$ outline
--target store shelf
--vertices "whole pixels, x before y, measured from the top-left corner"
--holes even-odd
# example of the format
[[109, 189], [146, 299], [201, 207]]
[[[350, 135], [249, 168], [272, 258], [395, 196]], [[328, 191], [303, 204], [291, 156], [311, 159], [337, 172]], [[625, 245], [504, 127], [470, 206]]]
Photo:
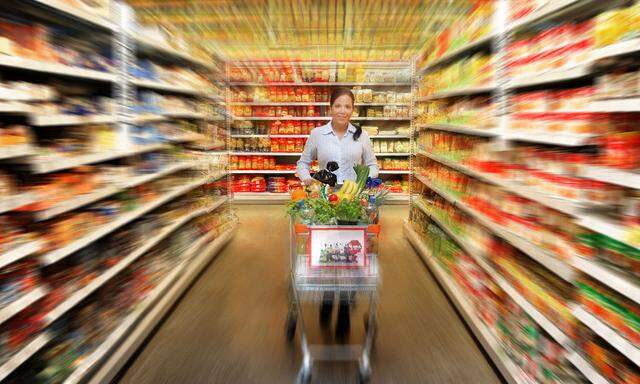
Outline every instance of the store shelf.
[[277, 202], [278, 203], [287, 202], [291, 200], [290, 193], [273, 193], [265, 192], [261, 193], [243, 192], [235, 192], [233, 196], [234, 201], [246, 204], [261, 204]]
[[591, 260], [575, 256], [573, 262], [574, 268], [586, 274], [611, 288], [617, 292], [640, 304], [640, 285], [637, 280], [613, 269], [601, 264], [595, 260]]
[[35, 200], [35, 196], [30, 193], [21, 192], [16, 195], [4, 197], [0, 198], [0, 214], [6, 212], [14, 210], [33, 203]]
[[51, 324], [77, 305], [129, 266], [136, 260], [148, 252], [178, 229], [193, 219], [197, 217], [211, 212], [226, 202], [228, 198], [222, 198], [210, 207], [202, 208], [192, 212], [184, 216], [173, 223], [160, 230], [158, 234], [146, 241], [138, 248], [115, 265], [104, 272], [84, 287], [76, 291], [69, 297], [48, 313], [45, 317], [45, 323]]
[[142, 301], [139, 305], [139, 309], [134, 311], [123, 319], [120, 319], [119, 324], [115, 329], [110, 332], [108, 337], [103, 341], [101, 345], [85, 358], [67, 378], [63, 383], [65, 384], [80, 383], [113, 348], [115, 348], [125, 335], [135, 324], [151, 307], [181, 274], [184, 268], [184, 264], [180, 264], [171, 270], [163, 279]]
[[547, 84], [551, 84], [576, 80], [590, 76], [593, 72], [591, 63], [589, 62], [569, 68], [549, 71], [533, 74], [529, 74], [518, 77], [511, 80], [508, 86], [510, 88], [521, 88]]
[[113, 182], [108, 186], [92, 193], [78, 196], [63, 202], [53, 207], [36, 213], [35, 216], [38, 221], [48, 220], [62, 214], [98, 201], [124, 190], [130, 188], [144, 184], [165, 176], [178, 171], [193, 167], [195, 163], [189, 162], [169, 166], [158, 172], [150, 174]]
[[143, 115], [140, 115], [133, 118], [133, 123], [136, 124], [142, 124], [147, 123], [160, 122], [168, 120], [168, 117], [163, 115], [156, 115], [147, 114]]
[[178, 111], [167, 111], [163, 113], [163, 116], [170, 118], [175, 118], [196, 119], [204, 119], [205, 115], [202, 113], [195, 112], [191, 111], [182, 111], [176, 110]]
[[413, 119], [410, 117], [368, 117], [364, 116], [366, 117], [352, 117], [351, 120], [354, 121], [410, 121]]
[[27, 114], [31, 113], [32, 109], [30, 105], [25, 104], [21, 102], [15, 102], [11, 101], [9, 102], [5, 101], [0, 96], [0, 109], [0, 113], [5, 114], [27, 115]]
[[148, 51], [154, 51], [162, 54], [164, 58], [171, 57], [211, 70], [220, 71], [220, 68], [219, 68], [211, 63], [213, 62], [190, 55], [182, 50], [170, 46], [164, 42], [155, 40], [147, 36], [143, 36], [139, 33], [134, 33], [132, 37], [135, 41], [139, 50]]
[[[233, 106], [327, 106], [327, 107], [331, 104], [328, 102], [231, 102], [230, 105]], [[410, 106], [410, 103], [378, 103], [373, 102], [369, 103], [354, 103], [355, 106]]]
[[424, 101], [428, 101], [440, 99], [453, 97], [473, 95], [489, 93], [493, 92], [497, 88], [494, 86], [476, 86], [474, 87], [468, 87], [450, 90], [438, 92], [426, 97], [422, 97], [418, 99], [419, 102]]
[[137, 79], [132, 81], [132, 84], [140, 88], [143, 88], [164, 91], [183, 94], [189, 95], [196, 96], [202, 95], [202, 92], [190, 86], [186, 85], [181, 86], [164, 83], [158, 81], [144, 80]]
[[48, 332], [44, 331], [26, 344], [26, 345], [14, 354], [4, 363], [0, 367], [0, 381], [4, 380], [8, 376], [19, 367], [39, 351], [53, 339]]
[[478, 49], [485, 46], [489, 46], [495, 37], [493, 33], [490, 33], [485, 36], [464, 45], [445, 54], [439, 58], [426, 65], [425, 67], [418, 70], [418, 74], [423, 74], [432, 70], [444, 64], [452, 61], [462, 56], [467, 53]]
[[74, 6], [70, 3], [63, 0], [26, 0], [29, 2], [47, 7], [48, 11], [81, 21], [91, 27], [99, 27], [111, 31], [115, 31], [117, 27], [112, 21], [82, 9], [80, 6]]
[[382, 134], [378, 134], [380, 135], [374, 135], [369, 137], [372, 139], [409, 139], [412, 137], [409, 135], [399, 135], [387, 134], [389, 135]]
[[447, 131], [457, 133], [467, 134], [481, 136], [498, 136], [499, 134], [497, 128], [485, 129], [446, 124], [418, 124], [418, 128], [424, 127], [436, 130]]
[[194, 133], [190, 134], [185, 134], [177, 136], [169, 137], [166, 139], [170, 142], [177, 143], [184, 143], [195, 142], [201, 140], [206, 140], [206, 136], [200, 134]]
[[543, 329], [559, 344], [566, 349], [569, 344], [570, 346], [571, 339], [558, 328], [552, 320], [550, 320], [536, 308], [503, 278], [496, 273], [496, 276], [493, 276], [500, 287]]
[[299, 156], [303, 153], [301, 152], [247, 152], [237, 151], [233, 151], [229, 153], [231, 154], [229, 155], [243, 156], [295, 156], [293, 157]]
[[63, 247], [47, 253], [41, 257], [43, 265], [50, 265], [76, 252], [138, 218], [151, 211], [207, 182], [211, 180], [215, 180], [225, 175], [225, 173], [221, 173], [211, 178], [207, 177], [199, 179], [184, 186], [175, 189], [152, 202], [145, 205], [131, 212], [123, 214], [117, 219], [98, 228], [86, 235], [78, 239]]
[[590, 103], [588, 108], [589, 112], [603, 113], [624, 112], [640, 112], [640, 97], [630, 97], [626, 98], [616, 98], [596, 100]]
[[381, 175], [407, 175], [411, 174], [411, 171], [409, 170], [380, 170], [379, 173]]
[[527, 377], [501, 350], [494, 333], [490, 331], [475, 312], [472, 305], [468, 301], [465, 296], [459, 289], [454, 281], [445, 273], [434, 259], [431, 252], [422, 241], [420, 237], [411, 226], [409, 223], [404, 223], [404, 230], [405, 234], [428, 266], [458, 310], [465, 320], [466, 324], [471, 328], [477, 340], [479, 340], [483, 347], [503, 376], [509, 383], [528, 384], [532, 384], [535, 382]]
[[[261, 135], [255, 134], [257, 135], [250, 135], [232, 134], [231, 137], [236, 138], [271, 138], [275, 139], [280, 138], [309, 138], [311, 135], [284, 135], [286, 134], [278, 135], [273, 135], [267, 134]], [[376, 135], [374, 136], [370, 136], [371, 139], [410, 139], [410, 135]]]
[[453, 195], [441, 189], [433, 184], [422, 175], [416, 174], [415, 178], [431, 189], [446, 200], [477, 220], [483, 226], [512, 245], [513, 246], [560, 277], [569, 282], [573, 282], [575, 276], [575, 272], [571, 266], [553, 255], [524, 238], [512, 233], [508, 230], [503, 228], [499, 225], [475, 210]]
[[39, 240], [32, 240], [10, 250], [0, 254], [0, 268], [3, 268], [26, 257], [27, 257], [39, 252], [43, 246]]
[[522, 18], [513, 22], [507, 26], [507, 31], [514, 32], [534, 25], [543, 22], [559, 17], [574, 10], [573, 6], [578, 5], [586, 6], [596, 1], [590, 0], [554, 0], [548, 2], [545, 6]]
[[561, 146], [572, 147], [590, 145], [592, 145], [595, 135], [570, 135], [554, 133], [518, 132], [508, 131], [500, 136], [506, 140], [527, 142], [545, 144]]
[[230, 173], [233, 174], [279, 174], [277, 175], [284, 174], [294, 174], [297, 172], [294, 170], [231, 170]]
[[640, 189], [640, 173], [629, 170], [623, 170], [614, 168], [595, 166], [582, 166], [581, 176], [585, 178], [591, 179], [635, 189]]
[[263, 87], [280, 86], [300, 87], [303, 86], [338, 86], [342, 87], [351, 86], [368, 86], [375, 87], [373, 86], [388, 87], [409, 87], [413, 85], [410, 83], [378, 83], [356, 82], [274, 82], [270, 83], [254, 82], [230, 82], [229, 85], [233, 87], [248, 86], [259, 86]]
[[610, 327], [595, 316], [590, 313], [584, 308], [580, 306], [576, 306], [573, 310], [573, 315], [584, 324], [592, 330], [604, 340], [619, 351], [626, 357], [640, 367], [640, 349], [631, 342], [621, 335], [615, 330]]
[[625, 243], [633, 247], [640, 247], [640, 243], [637, 241], [633, 241], [633, 235], [634, 231], [632, 229], [625, 227], [613, 220], [602, 215], [594, 213], [585, 213], [579, 217], [577, 224], [596, 232], [603, 234], [621, 242]]
[[265, 134], [257, 135], [259, 134], [253, 135], [231, 134], [230, 136], [234, 138], [288, 138], [307, 138], [311, 136], [309, 135], [295, 134], [289, 135], [281, 134], [275, 135]]
[[0, 324], [5, 322], [29, 306], [45, 296], [48, 291], [41, 287], [37, 287], [24, 294], [15, 300], [10, 304], [1, 309], [0, 310]]
[[68, 126], [77, 125], [100, 124], [109, 124], [117, 122], [117, 115], [103, 115], [85, 116], [67, 115], [61, 114], [63, 115], [30, 115], [29, 121], [32, 126], [44, 127], [47, 126]]
[[116, 82], [116, 74], [81, 68], [55, 63], [46, 62], [11, 56], [0, 56], [0, 67], [10, 68], [17, 70], [25, 70], [35, 72], [51, 74], [79, 79], [83, 79], [106, 82]]
[[565, 347], [569, 345], [570, 339], [551, 321], [523, 297], [507, 280], [502, 277], [500, 273], [490, 266], [482, 252], [471, 246], [459, 236], [450, 230], [446, 224], [441, 221], [438, 217], [431, 214], [424, 206], [422, 202], [418, 201], [417, 206], [437, 223], [439, 227], [445, 231], [451, 239], [455, 240], [467, 254], [473, 258], [485, 271], [512, 299], [517, 304], [538, 324], [548, 333], [561, 345]]
[[135, 187], [144, 184], [148, 183], [155, 180], [174, 173], [183, 170], [195, 167], [198, 163], [194, 161], [184, 161], [173, 165], [165, 165], [162, 169], [156, 172], [135, 177], [126, 179], [122, 183], [118, 183], [121, 189], [125, 189]]
[[634, 39], [626, 40], [603, 47], [592, 50], [590, 54], [590, 60], [595, 61], [609, 58], [633, 53], [640, 52], [640, 38], [636, 38]]
[[293, 117], [289, 116], [273, 117], [251, 117], [253, 116], [245, 117], [239, 117], [233, 116], [231, 119], [241, 121], [283, 121], [281, 120], [288, 121], [330, 121], [332, 117]]
[[567, 358], [592, 384], [612, 384], [607, 380], [586, 360], [576, 351], [572, 351], [568, 354]]
[[48, 220], [62, 214], [101, 200], [118, 192], [122, 189], [115, 185], [111, 185], [87, 194], [77, 196], [62, 202], [52, 207], [35, 213], [36, 220], [41, 221]]
[[30, 156], [35, 154], [35, 148], [30, 145], [16, 145], [12, 146], [0, 146], [0, 160]]
[[102, 344], [78, 366], [72, 375], [67, 378], [64, 384], [76, 384], [81, 382], [98, 383], [111, 382], [115, 376], [145, 340], [158, 323], [194, 279], [220, 250], [229, 242], [236, 230], [236, 224], [234, 226], [220, 234], [211, 241], [216, 232], [211, 232], [200, 239], [189, 249], [185, 253], [185, 261], [175, 267], [150, 293], [137, 307], [138, 309], [121, 321], [118, 326]]
[[585, 209], [590, 208], [588, 206], [571, 201], [554, 197], [536, 190], [528, 186], [519, 184], [505, 180], [499, 176], [481, 172], [476, 170], [461, 163], [452, 161], [437, 155], [418, 149], [417, 154], [427, 157], [446, 166], [478, 179], [501, 187], [508, 191], [541, 204], [558, 211], [575, 217], [579, 217]]
[[32, 158], [26, 163], [32, 166], [34, 173], [40, 174], [53, 172], [63, 170], [80, 166], [98, 163], [125, 157], [128, 157], [143, 153], [161, 150], [167, 147], [163, 144], [151, 144], [149, 145], [135, 146], [128, 150], [124, 151], [114, 151], [70, 157], [54, 156], [45, 156]]
[[375, 155], [379, 157], [408, 157], [412, 155], [411, 153], [386, 153], [376, 152]]

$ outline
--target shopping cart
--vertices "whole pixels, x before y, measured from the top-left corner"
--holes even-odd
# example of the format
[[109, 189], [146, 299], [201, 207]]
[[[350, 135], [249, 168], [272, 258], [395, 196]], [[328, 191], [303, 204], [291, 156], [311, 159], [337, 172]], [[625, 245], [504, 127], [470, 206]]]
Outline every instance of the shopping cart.
[[[292, 221], [290, 225], [291, 250], [290, 255], [291, 276], [289, 294], [289, 309], [286, 324], [286, 332], [289, 342], [293, 342], [298, 323], [303, 360], [297, 379], [299, 383], [310, 383], [313, 361], [359, 361], [358, 380], [364, 383], [369, 381], [371, 371], [370, 362], [370, 355], [376, 332], [376, 309], [379, 274], [377, 258], [379, 225], [367, 226], [308, 226]], [[350, 306], [358, 297], [358, 306], [363, 301], [368, 301], [369, 307], [364, 316], [364, 336], [361, 344], [311, 344], [304, 326], [312, 324], [303, 315], [302, 304], [309, 304], [318, 306], [326, 294], [348, 299]]]

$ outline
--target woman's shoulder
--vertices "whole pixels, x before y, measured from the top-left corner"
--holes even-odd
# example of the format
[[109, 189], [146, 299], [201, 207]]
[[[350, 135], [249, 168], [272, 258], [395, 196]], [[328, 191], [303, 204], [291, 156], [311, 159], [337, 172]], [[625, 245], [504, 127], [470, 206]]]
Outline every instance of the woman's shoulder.
[[324, 133], [325, 133], [327, 127], [326, 125], [322, 125], [324, 126], [317, 127], [311, 130], [310, 133], [310, 137], [316, 137], [320, 136]]

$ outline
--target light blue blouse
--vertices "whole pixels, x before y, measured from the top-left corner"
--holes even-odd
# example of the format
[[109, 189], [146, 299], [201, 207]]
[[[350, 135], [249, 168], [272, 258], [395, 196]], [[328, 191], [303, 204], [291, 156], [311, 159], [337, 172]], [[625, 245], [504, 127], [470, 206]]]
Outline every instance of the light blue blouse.
[[325, 125], [312, 130], [310, 136], [305, 145], [304, 150], [297, 164], [297, 172], [301, 180], [306, 180], [311, 178], [310, 173], [310, 168], [312, 160], [318, 160], [320, 169], [325, 169], [327, 162], [334, 161], [338, 163], [339, 169], [335, 172], [338, 180], [338, 184], [342, 184], [344, 180], [350, 179], [355, 181], [356, 177], [353, 167], [357, 164], [362, 164], [367, 165], [370, 169], [370, 177], [378, 177], [378, 167], [371, 141], [367, 133], [363, 131], [357, 142], [353, 140], [353, 134], [357, 131], [353, 125], [349, 124], [347, 131], [341, 140], [333, 132], [331, 122]]

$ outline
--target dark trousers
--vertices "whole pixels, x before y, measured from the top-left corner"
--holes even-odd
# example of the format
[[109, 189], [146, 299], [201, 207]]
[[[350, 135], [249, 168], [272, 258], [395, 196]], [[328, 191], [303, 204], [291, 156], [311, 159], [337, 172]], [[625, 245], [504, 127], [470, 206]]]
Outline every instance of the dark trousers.
[[[339, 295], [339, 303], [335, 334], [336, 332], [336, 338], [341, 339], [346, 339], [350, 332], [350, 300], [354, 293], [345, 291], [341, 291]], [[329, 328], [335, 296], [334, 292], [324, 291], [320, 311], [320, 325], [325, 329]]]

